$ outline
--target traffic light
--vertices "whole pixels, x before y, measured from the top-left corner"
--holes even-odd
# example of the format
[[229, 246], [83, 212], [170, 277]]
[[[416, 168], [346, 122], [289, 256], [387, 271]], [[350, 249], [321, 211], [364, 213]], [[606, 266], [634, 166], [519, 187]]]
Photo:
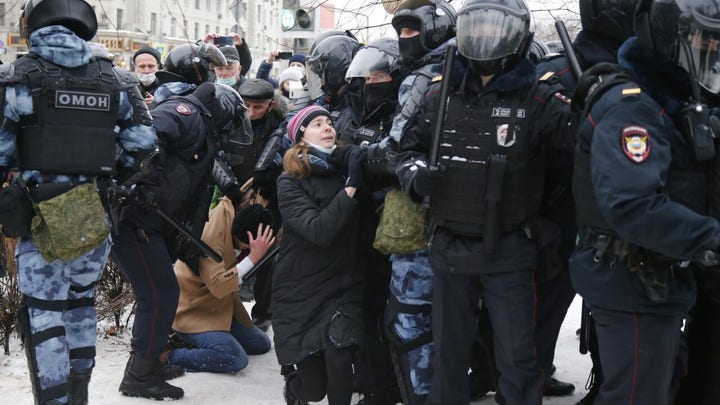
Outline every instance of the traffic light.
[[282, 31], [313, 31], [315, 28], [315, 10], [309, 7], [301, 7], [298, 0], [283, 0], [283, 8], [280, 13], [280, 20]]

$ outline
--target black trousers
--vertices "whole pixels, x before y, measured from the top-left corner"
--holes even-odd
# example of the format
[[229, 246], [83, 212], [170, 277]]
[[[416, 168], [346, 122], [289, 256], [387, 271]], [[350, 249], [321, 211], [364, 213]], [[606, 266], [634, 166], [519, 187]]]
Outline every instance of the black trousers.
[[148, 234], [148, 240], [140, 239], [134, 225], [127, 222], [120, 222], [118, 235], [113, 235], [113, 244], [110, 256], [131, 283], [136, 296], [136, 309], [131, 346], [135, 352], [147, 358], [157, 357], [166, 347], [177, 307], [179, 296], [179, 288], [165, 242], [161, 235]]
[[435, 357], [432, 386], [427, 404], [436, 405], [469, 404], [469, 384], [468, 373], [471, 347], [477, 336], [477, 324], [478, 301], [482, 295], [491, 320], [497, 368], [500, 373], [497, 390], [507, 404], [541, 404], [544, 375], [537, 363], [533, 326], [535, 306], [534, 275], [532, 271], [524, 271], [477, 275], [451, 274], [436, 270], [433, 279], [433, 334]]
[[296, 399], [318, 403], [327, 395], [329, 405], [350, 405], [353, 391], [352, 348], [338, 349], [331, 345], [328, 349], [308, 357], [296, 365], [297, 374], [289, 378], [287, 382], [287, 388]]
[[682, 321], [681, 317], [613, 311], [591, 307], [597, 333], [604, 380], [594, 405], [639, 404], [665, 405], [669, 403], [670, 387], [678, 351]]
[[556, 345], [562, 324], [569, 308], [575, 296], [575, 292], [572, 286], [568, 269], [566, 267], [557, 277], [543, 282], [539, 282], [537, 286], [537, 311], [535, 325], [535, 335], [537, 350], [538, 364], [548, 376], [553, 364]]

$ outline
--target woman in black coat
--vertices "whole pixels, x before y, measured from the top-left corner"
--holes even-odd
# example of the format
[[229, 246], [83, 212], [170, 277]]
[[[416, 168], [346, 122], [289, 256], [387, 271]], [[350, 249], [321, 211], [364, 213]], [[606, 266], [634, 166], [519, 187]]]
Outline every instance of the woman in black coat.
[[294, 146], [286, 152], [283, 163], [285, 171], [278, 179], [278, 200], [284, 226], [279, 258], [273, 279], [271, 303], [276, 354], [281, 365], [296, 365], [297, 370], [286, 376], [286, 402], [291, 405], [297, 401], [320, 401], [327, 393], [329, 405], [349, 405], [352, 394], [352, 351], [362, 337], [362, 277], [356, 265], [357, 228], [358, 222], [355, 195], [361, 177], [364, 155], [359, 148], [347, 155], [348, 179], [327, 159], [336, 147], [336, 134], [328, 111], [318, 106], [310, 106], [298, 112], [288, 125], [288, 135]]

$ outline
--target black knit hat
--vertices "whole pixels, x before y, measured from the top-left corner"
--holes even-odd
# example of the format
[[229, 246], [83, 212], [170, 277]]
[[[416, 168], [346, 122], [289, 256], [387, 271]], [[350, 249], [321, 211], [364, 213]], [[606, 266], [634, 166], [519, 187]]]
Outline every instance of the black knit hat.
[[153, 56], [156, 60], [158, 64], [159, 68], [162, 64], [161, 63], [161, 56], [158, 50], [152, 47], [148, 46], [143, 46], [143, 47], [136, 51], [133, 56], [133, 63], [134, 63], [137, 56], [141, 54], [149, 54]]
[[273, 221], [272, 216], [269, 210], [259, 204], [254, 204], [242, 209], [236, 214], [232, 224], [232, 234], [244, 243], [249, 243], [247, 232], [251, 232], [253, 237], [257, 237], [257, 231], [259, 224], [268, 225], [273, 226]]

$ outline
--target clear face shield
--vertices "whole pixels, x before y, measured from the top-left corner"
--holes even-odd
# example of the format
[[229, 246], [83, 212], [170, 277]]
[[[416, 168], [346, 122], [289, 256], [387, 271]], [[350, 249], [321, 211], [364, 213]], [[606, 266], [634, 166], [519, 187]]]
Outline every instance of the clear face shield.
[[476, 7], [470, 7], [461, 11], [458, 15], [457, 22], [457, 36], [458, 52], [469, 59], [477, 61], [487, 61], [499, 59], [516, 53], [523, 44], [528, 18], [525, 14], [519, 14], [513, 9], [492, 9], [483, 4]]
[[694, 21], [690, 23], [687, 38], [685, 42], [681, 44], [679, 64], [689, 72], [693, 73], [699, 85], [708, 91], [715, 94], [720, 94], [720, 21], [704, 18], [703, 21]]
[[396, 68], [398, 58], [391, 56], [375, 47], [364, 47], [357, 52], [347, 70], [345, 79], [348, 83], [354, 78], [361, 78], [368, 79], [379, 72], [392, 73]]
[[323, 54], [318, 56], [310, 57], [306, 59], [307, 73], [306, 72], [307, 84], [307, 88], [312, 101], [320, 97], [324, 94], [323, 85], [323, 78], [327, 63], [327, 58]]

